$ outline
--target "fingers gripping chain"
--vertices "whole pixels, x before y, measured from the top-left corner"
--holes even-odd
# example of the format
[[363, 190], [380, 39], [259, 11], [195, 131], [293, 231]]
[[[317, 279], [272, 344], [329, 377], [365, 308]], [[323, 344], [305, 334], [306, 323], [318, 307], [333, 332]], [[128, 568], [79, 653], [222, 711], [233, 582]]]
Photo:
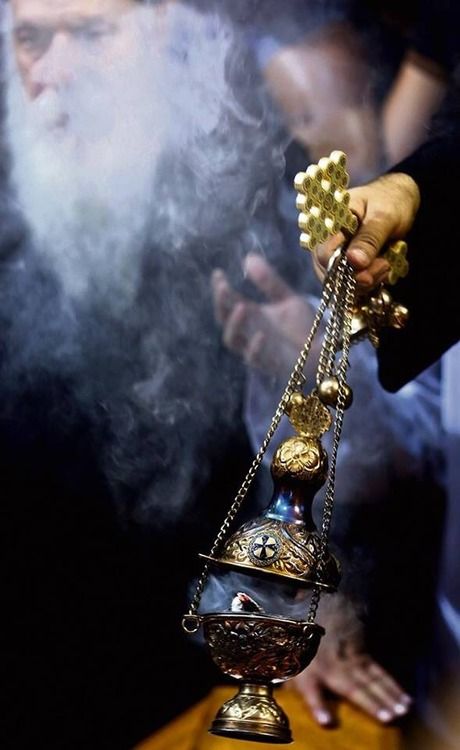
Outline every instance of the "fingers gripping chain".
[[[299, 212], [298, 224], [302, 232], [300, 236], [300, 245], [306, 249], [315, 250], [316, 246], [341, 231], [351, 237], [357, 233], [359, 226], [358, 219], [350, 209], [349, 176], [347, 169], [347, 157], [342, 151], [332, 151], [330, 156], [321, 158], [318, 163], [310, 165], [305, 172], [301, 172], [296, 175], [294, 185], [297, 192], [296, 205]], [[362, 296], [356, 301], [353, 312], [352, 329], [352, 338], [356, 341], [367, 336], [375, 347], [379, 346], [379, 334], [382, 327], [402, 328], [408, 320], [408, 310], [395, 302], [382, 284], [367, 296]], [[389, 262], [388, 283], [392, 285], [407, 275], [409, 268], [407, 257], [407, 244], [400, 239], [388, 245], [383, 257]], [[336, 250], [329, 263], [328, 272], [345, 251], [346, 244]], [[361, 240], [365, 239], [366, 227], [365, 222], [361, 229]], [[373, 235], [369, 236], [368, 242], [373, 241]]]

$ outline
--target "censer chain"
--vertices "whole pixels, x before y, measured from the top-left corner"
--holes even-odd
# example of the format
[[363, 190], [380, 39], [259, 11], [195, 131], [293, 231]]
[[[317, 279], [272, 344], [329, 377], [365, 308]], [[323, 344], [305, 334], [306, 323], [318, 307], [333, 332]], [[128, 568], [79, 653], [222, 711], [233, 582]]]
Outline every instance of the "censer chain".
[[[218, 551], [247, 494], [263, 458], [285, 412], [286, 407], [292, 394], [305, 382], [304, 369], [315, 336], [330, 302], [334, 295], [337, 297], [337, 277], [341, 277], [341, 267], [340, 258], [329, 271], [325, 280], [320, 303], [309, 334], [291, 373], [287, 384], [261, 446], [252, 463], [244, 479], [224, 520], [217, 536], [212, 546], [209, 556], [214, 557]], [[196, 616], [204, 589], [209, 575], [210, 563], [206, 562], [197, 584], [194, 595], [187, 616], [192, 617]]]
[[329, 305], [330, 311], [324, 335], [319, 358], [316, 377], [316, 385], [319, 386], [322, 381], [333, 374], [335, 367], [335, 362], [337, 353], [341, 347], [341, 339], [344, 322], [344, 306], [342, 302], [344, 278], [344, 272], [347, 262], [343, 255], [343, 248], [338, 249], [337, 253], [339, 253], [337, 262], [338, 268], [333, 294]]
[[[341, 258], [331, 315], [331, 338], [325, 337], [324, 347], [328, 349], [328, 355], [326, 375], [330, 375], [334, 364], [337, 352], [341, 347], [341, 356], [336, 371], [338, 383], [338, 393], [334, 424], [333, 440], [330, 457], [328, 475], [323, 510], [318, 561], [318, 570], [321, 571], [325, 561], [328, 548], [328, 542], [335, 498], [335, 483], [338, 449], [342, 431], [344, 414], [346, 409], [346, 379], [349, 363], [349, 355], [351, 343], [352, 320], [356, 283], [353, 271], [346, 259]], [[315, 621], [321, 595], [321, 590], [319, 586], [315, 586], [311, 597], [307, 619], [311, 624]]]

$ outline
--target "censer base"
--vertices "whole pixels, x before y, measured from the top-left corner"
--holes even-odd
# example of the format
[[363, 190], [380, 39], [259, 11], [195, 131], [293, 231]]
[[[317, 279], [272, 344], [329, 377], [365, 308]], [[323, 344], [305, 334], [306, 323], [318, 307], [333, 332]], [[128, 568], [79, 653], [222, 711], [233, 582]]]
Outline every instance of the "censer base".
[[240, 685], [238, 693], [220, 708], [208, 732], [213, 734], [230, 738], [256, 742], [263, 742], [277, 744], [288, 744], [293, 741], [288, 718], [273, 696], [273, 687], [268, 684], [262, 684], [245, 682]]

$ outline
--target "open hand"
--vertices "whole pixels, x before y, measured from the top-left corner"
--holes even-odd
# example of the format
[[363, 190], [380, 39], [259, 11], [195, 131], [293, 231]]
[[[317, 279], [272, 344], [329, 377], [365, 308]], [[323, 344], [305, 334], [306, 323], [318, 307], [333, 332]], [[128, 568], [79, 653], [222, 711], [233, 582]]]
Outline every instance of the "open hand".
[[248, 365], [277, 376], [286, 376], [297, 358], [312, 323], [314, 312], [305, 298], [294, 292], [265, 259], [255, 254], [250, 254], [245, 258], [244, 267], [245, 273], [250, 280], [265, 296], [267, 301], [261, 304], [247, 299], [233, 289], [223, 271], [217, 270], [213, 272], [212, 283], [216, 318], [223, 328], [223, 341], [228, 348], [241, 356]]
[[286, 687], [296, 689], [301, 695], [318, 723], [326, 727], [335, 725], [335, 719], [327, 699], [328, 692], [349, 701], [362, 710], [382, 723], [388, 723], [408, 712], [412, 700], [400, 686], [367, 652], [364, 645], [363, 627], [350, 604], [342, 597], [336, 594], [337, 600], [329, 609], [322, 621], [326, 628], [326, 633], [321, 642], [317, 656], [301, 674], [286, 683]]

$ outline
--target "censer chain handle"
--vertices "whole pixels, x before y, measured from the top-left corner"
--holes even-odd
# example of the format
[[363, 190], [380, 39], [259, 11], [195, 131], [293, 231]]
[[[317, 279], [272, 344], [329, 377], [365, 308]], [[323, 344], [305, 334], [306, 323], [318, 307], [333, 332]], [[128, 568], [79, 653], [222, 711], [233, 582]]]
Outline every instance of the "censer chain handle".
[[[214, 558], [223, 541], [247, 494], [268, 447], [285, 412], [286, 407], [292, 394], [305, 380], [303, 372], [313, 341], [330, 301], [336, 290], [337, 276], [340, 276], [340, 262], [337, 262], [330, 270], [325, 280], [321, 300], [308, 337], [294, 366], [283, 394], [273, 417], [262, 444], [252, 463], [234, 500], [224, 520], [211, 549], [209, 556]], [[202, 573], [198, 581], [193, 598], [188, 611], [188, 616], [192, 617], [196, 616], [209, 573], [210, 563], [205, 563]]]
[[347, 262], [344, 256], [346, 247], [342, 246], [335, 251], [335, 258], [336, 264], [340, 267], [336, 276], [336, 283], [333, 292], [331, 301], [329, 305], [330, 313], [323, 338], [323, 342], [319, 357], [316, 378], [316, 385], [319, 386], [324, 379], [333, 375], [337, 353], [341, 347], [341, 340], [344, 324], [343, 286], [344, 282], [344, 272]]
[[[337, 369], [338, 393], [334, 425], [333, 440], [330, 456], [328, 479], [325, 495], [322, 520], [318, 566], [320, 570], [326, 558], [330, 528], [332, 519], [335, 494], [335, 482], [338, 448], [342, 431], [344, 414], [346, 409], [346, 377], [349, 364], [349, 355], [351, 343], [352, 319], [355, 296], [356, 282], [353, 271], [346, 259], [342, 257], [337, 277], [337, 282], [334, 309], [330, 314], [336, 323], [333, 339], [335, 347], [328, 350], [334, 362], [337, 350], [341, 347], [342, 353]], [[316, 586], [313, 590], [308, 612], [307, 621], [312, 623], [315, 621], [321, 594], [320, 587]], [[325, 346], [330, 346], [331, 342], [325, 342]], [[341, 315], [336, 315], [339, 310], [343, 311]], [[338, 325], [340, 316], [342, 325]]]

